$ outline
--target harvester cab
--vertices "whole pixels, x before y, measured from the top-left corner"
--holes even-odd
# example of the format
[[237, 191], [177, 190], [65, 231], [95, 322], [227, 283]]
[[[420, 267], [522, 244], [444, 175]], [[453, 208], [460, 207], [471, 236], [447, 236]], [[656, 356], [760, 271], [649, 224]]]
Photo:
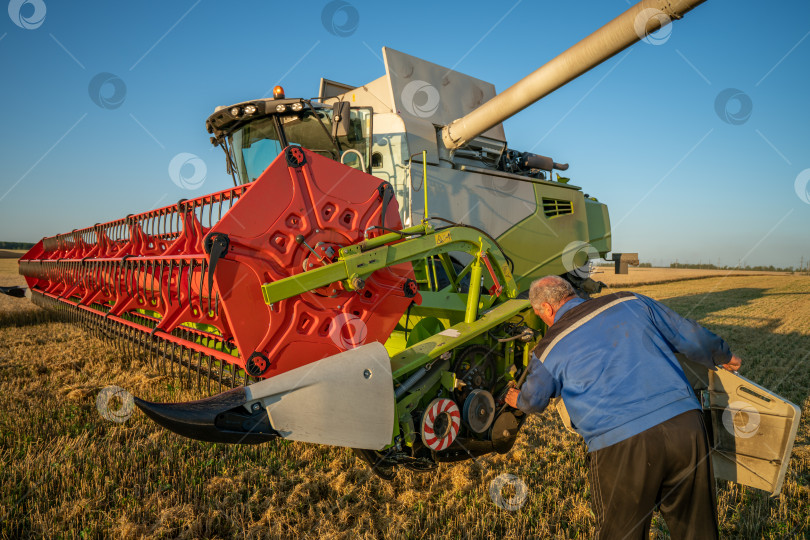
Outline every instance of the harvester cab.
[[236, 185], [254, 182], [288, 145], [300, 146], [320, 155], [362, 171], [369, 172], [371, 142], [372, 110], [368, 108], [328, 107], [316, 101], [303, 99], [286, 99], [282, 87], [276, 87], [274, 97], [235, 104], [228, 107], [218, 107], [206, 122], [212, 143], [223, 148], [226, 154], [226, 166]]
[[[322, 79], [318, 99], [288, 98], [279, 86], [272, 97], [217, 108], [205, 123], [215, 145], [223, 148], [234, 187], [42, 240], [19, 260], [34, 302], [86, 325], [93, 333], [142, 356], [156, 369], [212, 397], [189, 403], [164, 404], [135, 401], [157, 423], [188, 437], [223, 443], [257, 443], [279, 438], [352, 447], [383, 477], [392, 478], [398, 466], [425, 472], [444, 462], [510, 450], [527, 415], [504, 404], [505, 391], [525, 380], [533, 348], [546, 329], [523, 295], [534, 279], [549, 274], [563, 276], [581, 290], [593, 285], [583, 267], [612, 249], [607, 207], [574, 185], [552, 180], [550, 172], [568, 168], [551, 158], [508, 148], [502, 121], [699, 5], [702, 0], [644, 0], [498, 95], [492, 84], [384, 47], [385, 75], [358, 88]], [[779, 492], [799, 420], [794, 406], [760, 388], [760, 412], [780, 420], [764, 424], [759, 434], [778, 442], [757, 460], [738, 459], [732, 450], [723, 454], [723, 472], [747, 470], [733, 479]], [[695, 391], [706, 393], [713, 420], [744, 409], [747, 396], [723, 378], [702, 378]]]

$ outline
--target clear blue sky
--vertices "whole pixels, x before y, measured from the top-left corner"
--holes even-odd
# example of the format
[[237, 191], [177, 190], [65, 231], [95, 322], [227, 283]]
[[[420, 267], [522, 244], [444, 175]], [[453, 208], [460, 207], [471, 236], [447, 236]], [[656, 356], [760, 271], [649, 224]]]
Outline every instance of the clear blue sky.
[[[359, 19], [356, 30], [343, 37], [330, 33], [321, 21], [325, 2], [186, 0], [132, 2], [12, 0], [11, 11], [21, 12], [23, 29], [8, 16], [0, 15], [0, 97], [4, 106], [0, 139], [0, 240], [28, 241], [161, 206], [191, 195], [170, 181], [168, 164], [181, 152], [198, 155], [208, 167], [204, 184], [192, 196], [228, 187], [221, 150], [211, 148], [203, 123], [215, 106], [263, 96], [276, 84], [283, 83], [288, 96], [315, 96], [320, 77], [361, 85], [384, 74], [379, 50], [386, 45], [494, 83], [499, 92], [627, 8], [626, 0], [466, 2], [416, 1], [398, 4], [349, 0]], [[810, 206], [796, 192], [796, 179], [810, 164], [810, 2], [796, 0], [779, 2], [710, 0], [675, 24], [665, 44], [638, 44], [505, 123], [509, 147], [541, 153], [571, 164], [572, 181], [610, 206], [615, 251], [639, 251], [641, 259], [660, 264], [670, 261], [791, 265], [810, 257]], [[727, 88], [739, 89], [753, 106], [749, 119], [736, 125], [723, 121], [716, 112], [715, 99]], [[127, 93], [115, 96], [112, 84], [102, 86], [103, 97], [123, 102], [115, 108], [101, 108], [90, 97], [89, 84], [100, 73], [111, 73], [123, 82]], [[732, 119], [739, 115], [740, 101], [731, 100], [727, 110]], [[345, 10], [336, 14], [337, 27], [348, 23]]]

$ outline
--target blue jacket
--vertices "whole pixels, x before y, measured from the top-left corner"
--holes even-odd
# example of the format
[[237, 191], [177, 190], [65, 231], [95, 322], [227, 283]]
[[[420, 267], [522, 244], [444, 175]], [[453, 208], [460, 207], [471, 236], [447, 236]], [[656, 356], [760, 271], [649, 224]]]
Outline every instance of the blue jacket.
[[[521, 389], [517, 402], [520, 409], [527, 413], [544, 411], [551, 398], [562, 397], [575, 430], [584, 437], [591, 452], [622, 441], [686, 411], [700, 408], [698, 401], [675, 355], [679, 351], [690, 360], [711, 368], [730, 361], [731, 353], [727, 344], [719, 337], [691, 320], [682, 317], [662, 304], [642, 295], [625, 293], [624, 299], [597, 310], [591, 310], [590, 318], [581, 316], [590, 306], [583, 306], [566, 319], [566, 314], [581, 304], [600, 301], [575, 298], [565, 303], [555, 316], [555, 323], [534, 351], [542, 357], [543, 362], [533, 353], [528, 375]], [[553, 340], [552, 330], [561, 330]]]

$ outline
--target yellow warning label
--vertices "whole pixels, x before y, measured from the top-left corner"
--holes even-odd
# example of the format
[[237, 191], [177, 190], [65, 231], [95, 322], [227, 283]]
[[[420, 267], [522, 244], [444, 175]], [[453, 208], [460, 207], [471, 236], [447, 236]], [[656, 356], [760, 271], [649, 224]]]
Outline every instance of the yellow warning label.
[[441, 245], [447, 243], [451, 241], [451, 231], [446, 231], [444, 232], [440, 232], [435, 234], [436, 241], [436, 245]]
[[503, 273], [506, 279], [511, 279], [512, 277], [508, 264], [504, 264], [502, 268], [503, 269]]

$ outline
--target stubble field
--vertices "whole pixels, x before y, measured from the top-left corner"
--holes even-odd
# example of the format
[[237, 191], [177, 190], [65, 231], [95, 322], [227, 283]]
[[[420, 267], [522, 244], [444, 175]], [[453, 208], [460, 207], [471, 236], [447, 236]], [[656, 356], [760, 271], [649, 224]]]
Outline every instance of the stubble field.
[[[376, 478], [349, 450], [286, 441], [258, 446], [229, 446], [190, 441], [159, 428], [138, 411], [122, 424], [103, 419], [95, 408], [99, 390], [114, 384], [148, 400], [171, 401], [194, 398], [141, 363], [23, 300], [0, 296], [0, 538], [40, 537], [195, 538], [205, 537], [460, 538], [591, 537], [594, 532], [582, 439], [565, 431], [553, 410], [529, 419], [510, 454], [488, 456], [421, 474], [403, 471], [390, 483]], [[724, 336], [744, 362], [741, 374], [797, 403], [805, 412], [810, 404], [810, 277], [787, 275], [733, 275], [634, 287]], [[802, 538], [810, 533], [810, 424], [803, 417], [782, 493], [776, 500], [756, 490], [718, 481], [720, 526], [723, 537], [758, 538]], [[491, 481], [503, 473], [514, 474], [528, 486], [528, 498], [521, 508], [513, 512], [496, 507], [488, 493]], [[13, 259], [0, 260], [0, 285], [23, 284]], [[665, 523], [656, 516], [652, 526], [654, 537], [668, 537]]]

